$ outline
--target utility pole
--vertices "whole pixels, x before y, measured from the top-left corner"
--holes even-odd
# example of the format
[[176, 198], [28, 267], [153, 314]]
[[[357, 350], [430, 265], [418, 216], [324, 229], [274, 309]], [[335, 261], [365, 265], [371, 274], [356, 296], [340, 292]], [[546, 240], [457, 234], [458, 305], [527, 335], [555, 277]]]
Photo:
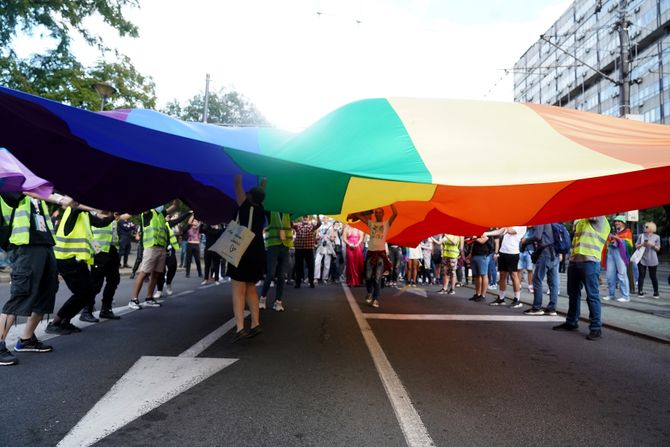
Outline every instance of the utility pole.
[[619, 115], [625, 118], [630, 112], [630, 76], [629, 63], [630, 41], [628, 31], [630, 23], [627, 18], [627, 9], [628, 0], [619, 0], [618, 20], [615, 24], [619, 34], [620, 64], [619, 76], [620, 100]]
[[204, 103], [203, 120], [204, 123], [207, 123], [208, 113], [209, 90], [210, 78], [210, 74], [206, 74], [206, 83], [204, 99]]

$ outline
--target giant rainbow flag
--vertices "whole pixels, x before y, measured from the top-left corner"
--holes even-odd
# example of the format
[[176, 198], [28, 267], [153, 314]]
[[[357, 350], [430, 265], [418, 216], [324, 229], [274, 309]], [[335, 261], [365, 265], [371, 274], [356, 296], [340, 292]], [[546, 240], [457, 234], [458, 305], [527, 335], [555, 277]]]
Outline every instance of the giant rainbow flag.
[[670, 203], [670, 127], [633, 121], [543, 105], [435, 99], [385, 98], [361, 100], [337, 109], [295, 136], [272, 128], [227, 128], [199, 123], [185, 123], [150, 110], [131, 110], [94, 113], [0, 87], [0, 145], [8, 148], [35, 173], [52, 181], [56, 188], [91, 206], [136, 213], [178, 197], [186, 201], [205, 222], [228, 221], [235, 213], [232, 175], [243, 173], [246, 188], [256, 184], [260, 176], [268, 177], [265, 208], [298, 214], [319, 213], [345, 218], [348, 213], [394, 204], [400, 213], [391, 230], [390, 241], [410, 246], [426, 236], [442, 232], [478, 235], [486, 227], [548, 223]]

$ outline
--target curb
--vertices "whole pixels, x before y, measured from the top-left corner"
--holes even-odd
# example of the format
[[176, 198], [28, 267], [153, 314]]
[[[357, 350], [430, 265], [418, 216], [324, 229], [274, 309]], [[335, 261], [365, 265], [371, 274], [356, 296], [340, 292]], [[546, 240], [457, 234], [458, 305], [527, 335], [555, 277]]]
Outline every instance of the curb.
[[[603, 327], [613, 330], [653, 341], [658, 342], [665, 344], [670, 344], [670, 340], [665, 338], [659, 337], [649, 334], [629, 329], [616, 326], [610, 323], [602, 323]], [[499, 296], [491, 291], [487, 290], [486, 294], [495, 297]], [[589, 318], [582, 317], [580, 316], [579, 320], [583, 322], [589, 322]], [[522, 298], [521, 302], [531, 307], [533, 303], [525, 301]], [[557, 313], [562, 316], [568, 315], [565, 312], [557, 310]], [[462, 288], [468, 288], [474, 291], [474, 288], [469, 285], [465, 286]]]

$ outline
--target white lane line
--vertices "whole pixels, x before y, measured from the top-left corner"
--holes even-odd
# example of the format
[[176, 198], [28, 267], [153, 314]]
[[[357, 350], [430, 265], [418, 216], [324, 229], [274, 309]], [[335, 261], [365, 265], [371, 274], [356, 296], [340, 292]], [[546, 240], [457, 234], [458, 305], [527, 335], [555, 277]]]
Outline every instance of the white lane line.
[[407, 443], [409, 447], [430, 446], [435, 445], [412, 403], [408, 394], [385, 354], [357, 304], [349, 288], [343, 284], [344, 292], [372, 357], [374, 363], [393, 408]]
[[490, 321], [513, 322], [560, 322], [565, 320], [565, 317], [553, 316], [526, 316], [504, 315], [472, 315], [450, 314], [399, 314], [377, 313], [364, 313], [365, 319], [390, 320], [417, 320], [428, 321], [432, 320], [439, 321]]
[[[192, 346], [178, 356], [179, 357], [196, 357], [206, 350], [210, 346], [225, 334], [236, 326], [234, 317], [227, 322], [212, 332]], [[245, 311], [245, 319], [250, 313], [249, 311]]]
[[175, 294], [174, 297], [184, 296], [185, 295], [195, 292], [195, 290], [189, 290], [185, 291]]

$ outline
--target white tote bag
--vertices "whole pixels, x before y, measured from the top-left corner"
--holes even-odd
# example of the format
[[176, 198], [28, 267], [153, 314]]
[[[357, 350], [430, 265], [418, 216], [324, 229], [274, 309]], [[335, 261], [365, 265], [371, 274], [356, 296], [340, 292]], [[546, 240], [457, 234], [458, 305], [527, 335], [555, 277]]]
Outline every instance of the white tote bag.
[[630, 261], [636, 264], [638, 264], [640, 261], [644, 253], [646, 248], [643, 246], [636, 249], [636, 251], [630, 256]]
[[218, 254], [226, 261], [236, 267], [237, 267], [243, 255], [256, 235], [250, 229], [252, 225], [253, 213], [253, 206], [250, 206], [248, 223], [249, 228], [239, 224], [239, 212], [235, 221], [231, 221], [224, 232], [208, 250]]

